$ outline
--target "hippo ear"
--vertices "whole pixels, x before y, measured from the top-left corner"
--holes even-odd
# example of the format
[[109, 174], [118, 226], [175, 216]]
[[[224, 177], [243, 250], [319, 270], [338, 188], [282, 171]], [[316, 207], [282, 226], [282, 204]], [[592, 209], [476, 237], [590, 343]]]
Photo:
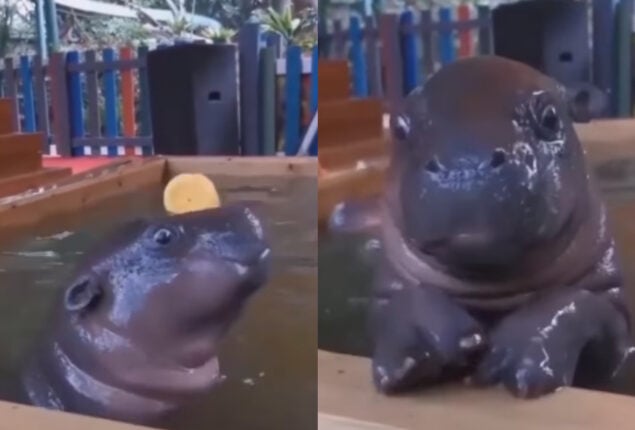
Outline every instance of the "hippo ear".
[[592, 85], [583, 83], [566, 87], [566, 100], [568, 107], [569, 113], [574, 122], [588, 122], [595, 118], [601, 117], [606, 113], [608, 106], [608, 97], [605, 92]]
[[67, 289], [64, 296], [64, 306], [68, 311], [75, 312], [83, 310], [95, 305], [101, 296], [102, 296], [103, 290], [96, 277], [92, 276], [86, 276], [78, 279], [69, 287]]

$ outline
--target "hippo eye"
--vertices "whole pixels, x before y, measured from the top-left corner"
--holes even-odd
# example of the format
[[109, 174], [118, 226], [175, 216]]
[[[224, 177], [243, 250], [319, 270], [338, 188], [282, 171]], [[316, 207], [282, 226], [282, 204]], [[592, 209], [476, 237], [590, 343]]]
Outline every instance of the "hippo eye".
[[154, 233], [153, 238], [156, 243], [160, 245], [166, 245], [170, 243], [172, 241], [173, 237], [173, 232], [170, 230], [166, 228], [160, 228]]
[[542, 110], [538, 123], [537, 134], [540, 139], [544, 141], [551, 141], [558, 140], [562, 127], [561, 121], [553, 105], [550, 105]]

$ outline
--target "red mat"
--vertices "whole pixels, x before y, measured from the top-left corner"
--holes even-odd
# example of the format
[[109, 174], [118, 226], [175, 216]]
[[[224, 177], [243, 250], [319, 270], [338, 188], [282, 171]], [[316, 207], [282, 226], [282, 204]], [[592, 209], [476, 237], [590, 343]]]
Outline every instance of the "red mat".
[[118, 159], [115, 157], [89, 157], [83, 156], [81, 157], [43, 157], [43, 163], [44, 167], [68, 167], [72, 169], [73, 175], [90, 169], [105, 165]]

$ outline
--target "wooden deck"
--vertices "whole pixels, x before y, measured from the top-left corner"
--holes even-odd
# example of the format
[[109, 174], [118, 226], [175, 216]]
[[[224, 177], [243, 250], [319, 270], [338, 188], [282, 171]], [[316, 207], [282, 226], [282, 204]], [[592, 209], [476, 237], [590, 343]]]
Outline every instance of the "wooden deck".
[[399, 397], [388, 397], [377, 393], [371, 384], [370, 375], [370, 363], [368, 359], [320, 351], [318, 355], [319, 376], [318, 387], [319, 430], [394, 430], [399, 429], [470, 430], [632, 430], [635, 426], [635, 398], [626, 396], [569, 388], [536, 400], [526, 400], [516, 399], [500, 388], [480, 389], [459, 386], [441, 387], [437, 389]]

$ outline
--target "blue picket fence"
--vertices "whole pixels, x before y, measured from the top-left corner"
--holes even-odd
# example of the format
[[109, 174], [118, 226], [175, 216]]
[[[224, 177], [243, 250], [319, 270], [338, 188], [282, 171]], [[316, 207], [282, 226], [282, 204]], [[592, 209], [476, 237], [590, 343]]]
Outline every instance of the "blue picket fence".
[[[149, 155], [153, 153], [152, 143], [150, 106], [146, 67], [146, 58], [150, 48], [144, 46], [134, 50], [129, 48], [63, 52], [53, 54], [47, 63], [38, 56], [21, 56], [16, 63], [13, 58], [6, 58], [0, 74], [0, 89], [3, 97], [14, 99], [17, 114], [14, 120], [16, 128], [24, 132], [42, 132], [46, 138], [43, 147], [44, 154], [69, 156], [98, 155], [118, 156], [128, 154]], [[285, 154], [295, 155], [308, 124], [306, 118], [317, 111], [317, 46], [312, 53], [305, 53], [297, 46], [283, 46], [278, 37], [263, 32], [251, 23], [250, 36], [239, 38], [238, 49], [241, 65], [249, 56], [253, 57], [249, 68], [241, 70], [239, 88], [241, 105], [241, 152], [247, 155], [274, 155], [278, 150], [280, 140]], [[267, 53], [272, 59], [270, 73], [265, 74], [259, 58]], [[242, 123], [243, 116], [255, 118], [251, 123]], [[261, 93], [267, 89], [274, 97], [264, 98]], [[317, 142], [311, 147], [311, 154], [317, 155]], [[267, 139], [268, 145], [262, 144], [261, 139]], [[256, 142], [249, 147], [249, 139]]]

